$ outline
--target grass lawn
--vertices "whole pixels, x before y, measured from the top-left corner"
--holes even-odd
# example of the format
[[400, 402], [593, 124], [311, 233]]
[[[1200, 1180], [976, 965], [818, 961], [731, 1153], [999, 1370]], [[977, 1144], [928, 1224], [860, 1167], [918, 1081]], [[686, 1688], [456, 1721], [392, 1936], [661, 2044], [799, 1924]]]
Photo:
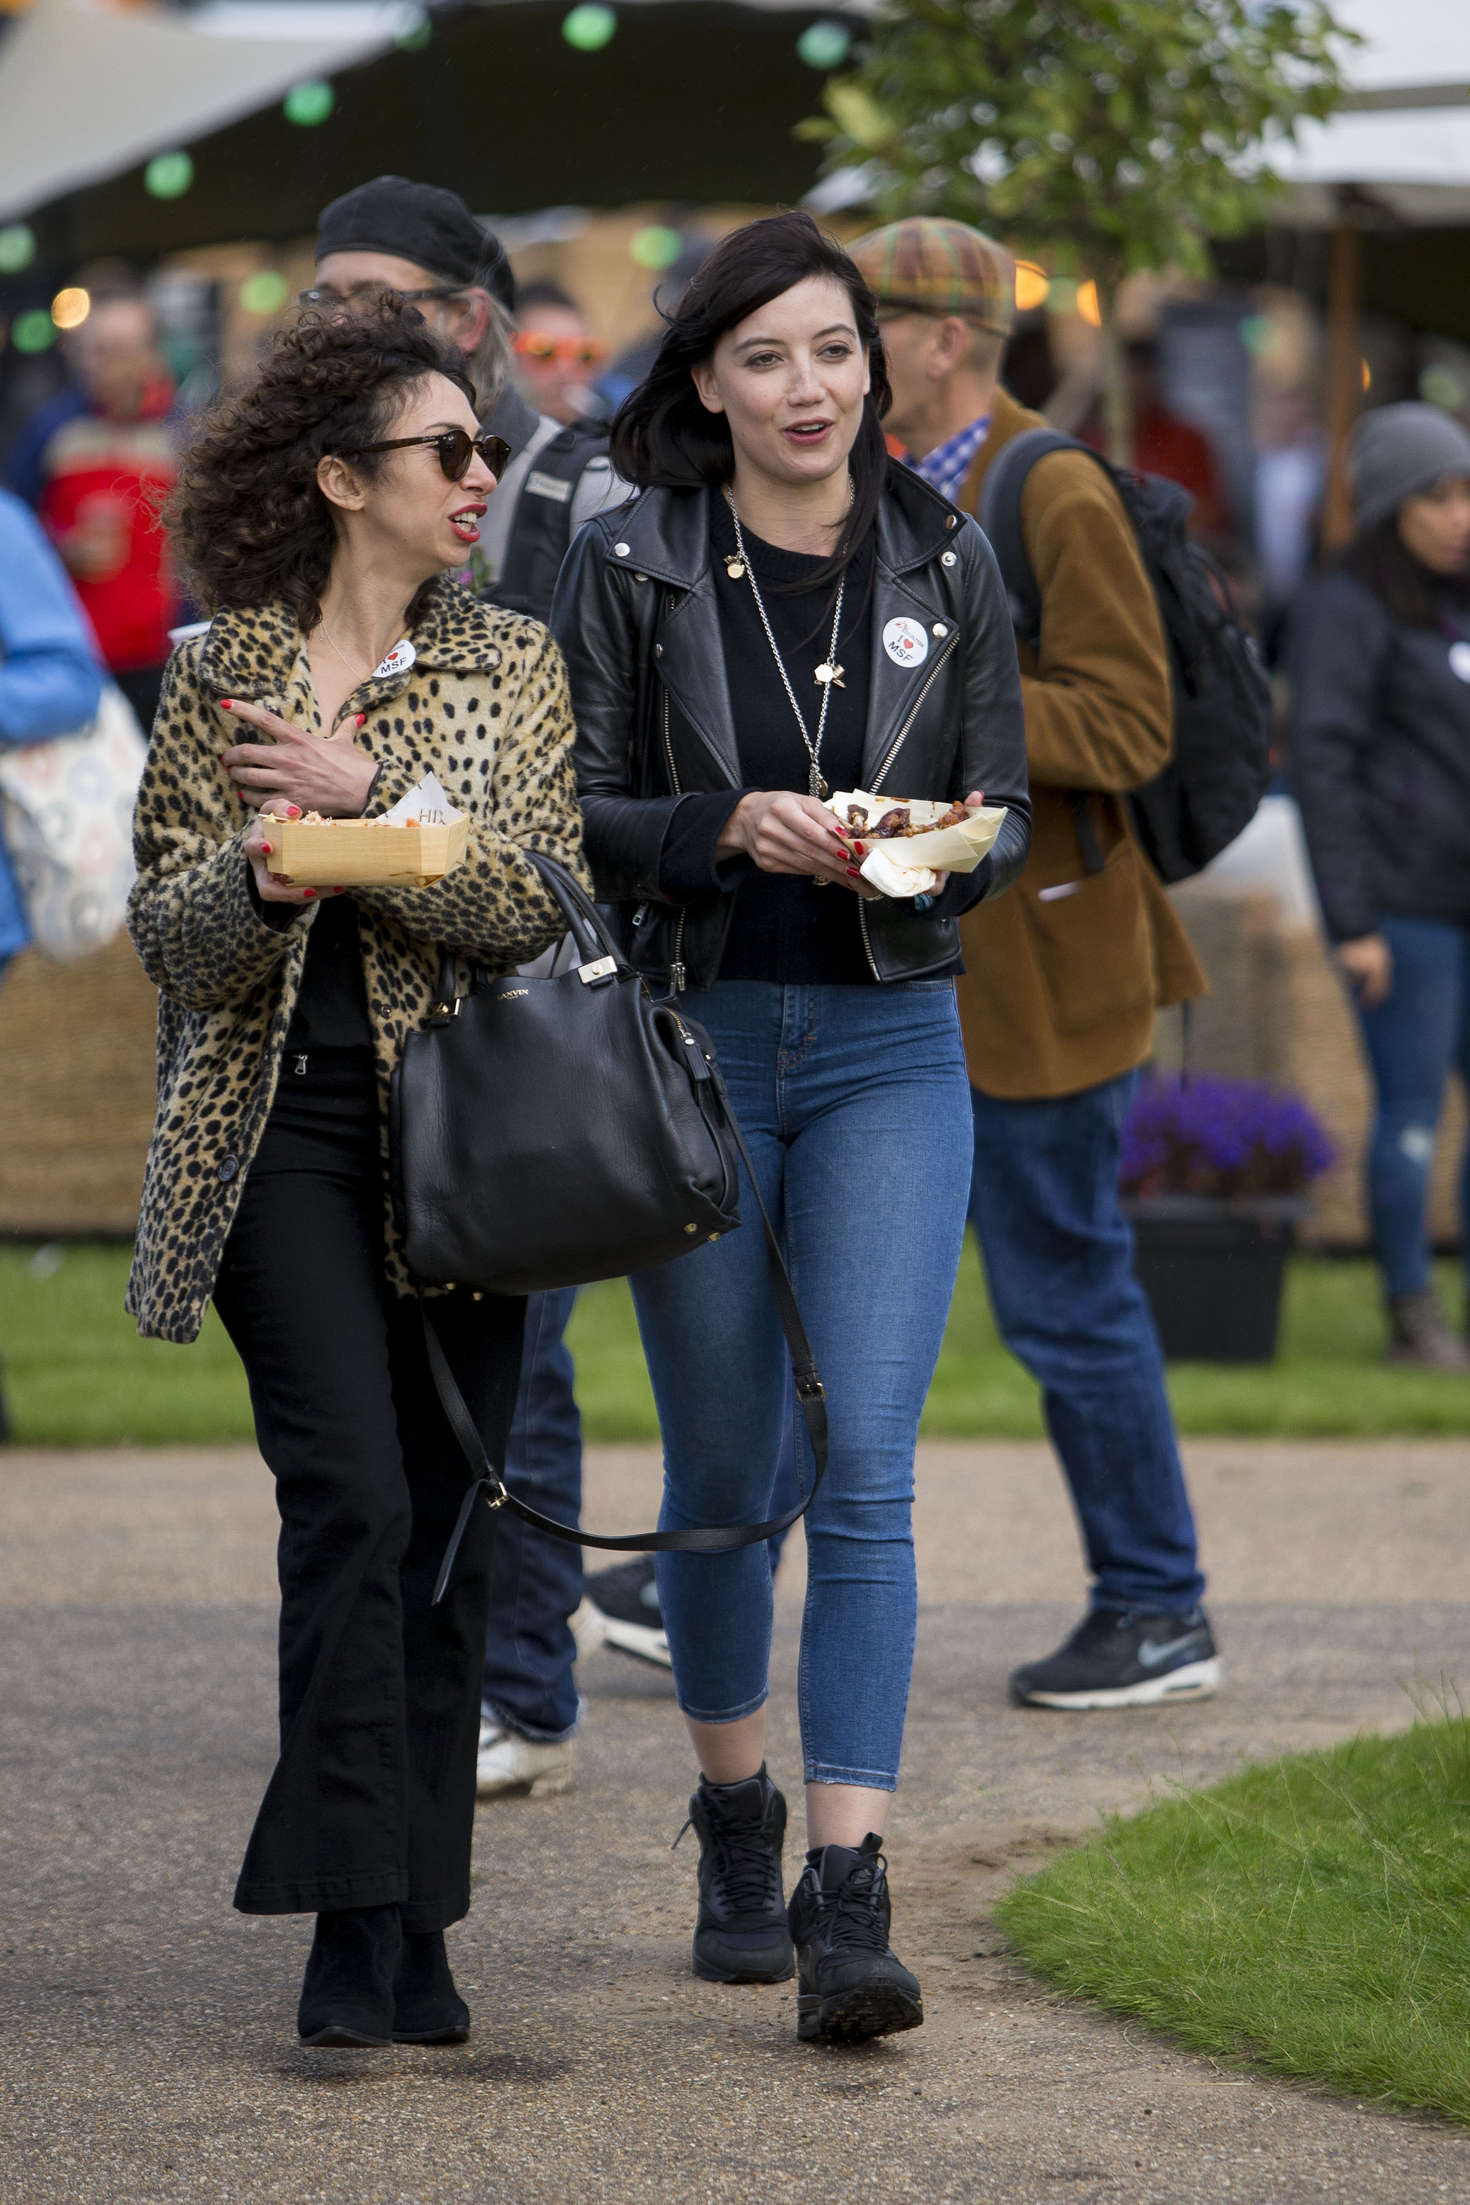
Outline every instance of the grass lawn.
[[1470, 2124], [1470, 1939], [1470, 1854], [1464, 1839], [1470, 1800], [1470, 1723], [1462, 1718], [1421, 1723], [1394, 1739], [1360, 1738], [1332, 1751], [1286, 1759], [1107, 1826], [1097, 1838], [1005, 1895], [1000, 1922], [1031, 1964], [1063, 1989], [1172, 2033], [1192, 2049], [1252, 2063], [1402, 2107], [1433, 2109]]
[[[201, 1443], [249, 1438], [249, 1408], [239, 1367], [212, 1311], [199, 1344], [188, 1350], [138, 1338], [121, 1308], [129, 1254], [122, 1245], [59, 1243], [42, 1248], [0, 1243], [0, 1360], [17, 1440], [34, 1444]], [[1300, 1257], [1289, 1276], [1282, 1355], [1272, 1367], [1174, 1366], [1170, 1390], [1185, 1433], [1301, 1437], [1470, 1434], [1470, 1378], [1385, 1370], [1379, 1363], [1382, 1335], [1376, 1279], [1369, 1263]], [[974, 1254], [968, 1251], [924, 1425], [927, 1436], [1037, 1437], [1042, 1430], [1034, 1386], [996, 1341]], [[570, 1332], [587, 1432], [594, 1441], [656, 1438], [653, 1408], [627, 1289], [617, 1282], [584, 1291]], [[1457, 1308], [1457, 1290], [1447, 1264], [1441, 1280]]]

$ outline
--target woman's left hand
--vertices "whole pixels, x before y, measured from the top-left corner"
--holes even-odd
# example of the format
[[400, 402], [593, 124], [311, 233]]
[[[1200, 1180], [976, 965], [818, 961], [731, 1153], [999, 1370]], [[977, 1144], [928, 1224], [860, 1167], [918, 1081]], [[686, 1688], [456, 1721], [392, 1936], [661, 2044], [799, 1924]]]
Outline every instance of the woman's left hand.
[[[916, 897], [915, 901], [919, 908], [926, 908], [941, 894], [948, 883], [950, 876], [948, 872], [939, 872], [936, 876], [935, 885], [922, 900]], [[985, 800], [983, 791], [969, 793], [964, 800], [965, 808], [970, 811], [982, 808]]]
[[362, 715], [345, 721], [329, 738], [293, 726], [275, 713], [253, 703], [223, 699], [222, 708], [233, 718], [274, 738], [268, 742], [240, 741], [222, 755], [243, 800], [258, 809], [270, 798], [280, 798], [327, 817], [360, 817], [378, 769], [376, 763], [354, 740]]

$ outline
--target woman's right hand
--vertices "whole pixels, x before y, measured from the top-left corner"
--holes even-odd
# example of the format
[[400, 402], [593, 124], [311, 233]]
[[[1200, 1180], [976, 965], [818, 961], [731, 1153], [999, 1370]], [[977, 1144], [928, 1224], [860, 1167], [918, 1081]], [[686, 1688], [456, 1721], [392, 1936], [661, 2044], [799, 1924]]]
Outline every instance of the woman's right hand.
[[254, 879], [257, 895], [263, 904], [300, 904], [317, 899], [317, 890], [299, 886], [271, 872], [265, 860], [272, 851], [271, 822], [273, 818], [300, 817], [300, 808], [278, 799], [269, 799], [253, 819], [243, 845]]
[[814, 877], [851, 888], [870, 901], [879, 893], [861, 878], [855, 859], [864, 850], [817, 798], [791, 791], [754, 791], [743, 797], [728, 817], [715, 846], [719, 856], [747, 855], [759, 869], [772, 873]]
[[1338, 943], [1335, 954], [1337, 963], [1347, 978], [1364, 1009], [1373, 1009], [1387, 999], [1393, 987], [1393, 956], [1387, 940], [1379, 933]]

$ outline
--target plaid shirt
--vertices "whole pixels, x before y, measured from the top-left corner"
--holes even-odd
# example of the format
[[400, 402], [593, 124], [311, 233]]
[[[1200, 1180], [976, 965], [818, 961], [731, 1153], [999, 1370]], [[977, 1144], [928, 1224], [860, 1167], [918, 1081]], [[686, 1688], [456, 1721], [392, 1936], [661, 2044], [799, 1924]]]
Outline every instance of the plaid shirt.
[[945, 498], [954, 503], [971, 465], [989, 431], [991, 416], [987, 414], [967, 425], [920, 459], [908, 454], [907, 463]]

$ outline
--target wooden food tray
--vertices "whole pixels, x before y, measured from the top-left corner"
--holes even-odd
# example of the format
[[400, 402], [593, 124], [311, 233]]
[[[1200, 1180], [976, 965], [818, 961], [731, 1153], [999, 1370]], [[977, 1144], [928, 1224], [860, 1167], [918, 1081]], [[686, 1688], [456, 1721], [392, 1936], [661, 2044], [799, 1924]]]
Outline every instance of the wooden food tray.
[[271, 819], [273, 850], [266, 862], [271, 873], [299, 885], [322, 887], [388, 884], [426, 885], [442, 878], [463, 860], [468, 842], [469, 819], [464, 815], [447, 823], [413, 823], [392, 827], [356, 818], [318, 822]]

